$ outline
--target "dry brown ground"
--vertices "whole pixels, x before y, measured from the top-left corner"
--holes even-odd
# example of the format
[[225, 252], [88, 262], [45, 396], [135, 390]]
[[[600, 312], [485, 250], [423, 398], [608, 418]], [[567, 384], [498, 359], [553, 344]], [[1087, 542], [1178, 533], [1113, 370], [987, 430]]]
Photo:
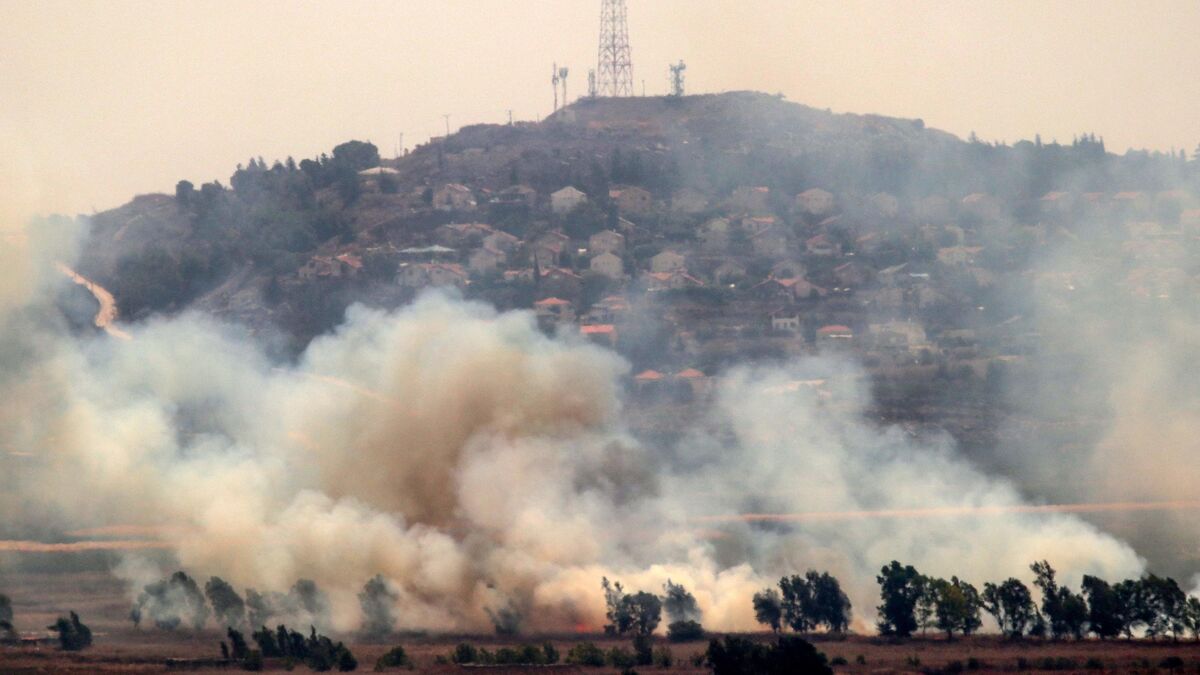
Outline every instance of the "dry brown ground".
[[[84, 673], [164, 672], [167, 658], [213, 658], [220, 654], [218, 644], [222, 636], [217, 630], [164, 632], [152, 629], [134, 630], [127, 619], [129, 604], [122, 583], [103, 571], [66, 574], [0, 573], [0, 590], [13, 597], [17, 628], [24, 632], [35, 632], [73, 608], [95, 632], [95, 647], [79, 654], [65, 654], [52, 647], [0, 647], [0, 673], [68, 672]], [[1166, 656], [1179, 656], [1185, 663], [1185, 672], [1200, 673], [1200, 644], [1192, 642], [1175, 644], [1164, 642], [1010, 642], [991, 636], [949, 642], [933, 637], [894, 643], [868, 636], [851, 636], [841, 641], [816, 637], [813, 642], [831, 659], [839, 657], [848, 663], [835, 667], [839, 673], [895, 673], [942, 669], [958, 664], [966, 668], [973, 657], [980, 665], [975, 672], [1017, 672], [1023, 658], [1031, 672], [1044, 671], [1046, 662], [1070, 660], [1074, 668], [1062, 662], [1058, 672], [1101, 672], [1087, 667], [1089, 659], [1103, 664], [1103, 672], [1153, 672]], [[465, 641], [492, 649], [520, 643], [489, 636], [403, 636], [396, 639], [412, 656], [419, 672], [447, 673], [468, 670], [452, 665], [435, 663], [438, 656], [448, 655], [457, 643]], [[678, 664], [669, 670], [642, 667], [641, 672], [704, 673], [706, 669], [692, 665], [691, 658], [705, 649], [705, 642], [669, 646]], [[360, 662], [360, 671], [370, 671], [376, 659], [393, 645], [363, 643], [349, 638], [350, 647]], [[630, 643], [599, 636], [561, 635], [548, 636], [564, 656], [573, 643], [589, 639], [605, 649]], [[554, 672], [616, 673], [616, 669], [561, 667]], [[491, 668], [509, 673], [544, 672], [544, 668]], [[187, 672], [229, 672], [221, 669], [202, 668]], [[540, 644], [548, 637], [531, 637], [527, 641]], [[283, 664], [267, 664], [279, 672]]]

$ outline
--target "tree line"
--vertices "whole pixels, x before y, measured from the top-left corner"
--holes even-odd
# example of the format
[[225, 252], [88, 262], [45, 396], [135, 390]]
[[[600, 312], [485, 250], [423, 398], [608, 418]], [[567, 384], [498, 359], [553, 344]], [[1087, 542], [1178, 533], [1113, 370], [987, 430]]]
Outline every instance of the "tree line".
[[[986, 582], [981, 590], [954, 575], [948, 580], [919, 573], [914, 567], [894, 561], [882, 567], [876, 578], [880, 591], [876, 628], [881, 635], [905, 638], [934, 628], [952, 639], [956, 635], [970, 635], [982, 628], [982, 613], [992, 616], [1003, 635], [1013, 639], [1025, 637], [1082, 639], [1089, 634], [1104, 640], [1120, 637], [1131, 639], [1139, 634], [1151, 639], [1166, 638], [1177, 640], [1187, 635], [1200, 641], [1200, 598], [1188, 596], [1174, 579], [1150, 574], [1140, 578], [1111, 583], [1096, 576], [1084, 575], [1079, 593], [1057, 582], [1057, 571], [1045, 559], [1029, 565], [1042, 601], [1035, 603], [1032, 591], [1023, 581], [1013, 577], [998, 583]], [[811, 570], [803, 576], [782, 577], [777, 587], [754, 594], [753, 601], [756, 619], [776, 632], [785, 627], [802, 634], [820, 629], [837, 633], [848, 629], [852, 605], [833, 576]]]

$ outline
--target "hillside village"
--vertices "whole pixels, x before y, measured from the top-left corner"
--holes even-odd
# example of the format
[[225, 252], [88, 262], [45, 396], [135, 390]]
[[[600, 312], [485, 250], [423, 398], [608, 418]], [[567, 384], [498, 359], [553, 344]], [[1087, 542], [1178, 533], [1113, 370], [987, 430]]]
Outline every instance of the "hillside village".
[[[175, 196], [146, 196], [95, 219], [95, 243], [82, 266], [121, 297], [130, 280], [168, 269], [187, 301], [166, 297], [144, 308], [196, 306], [260, 329], [281, 328], [302, 341], [334, 325], [349, 302], [398, 307], [430, 287], [448, 288], [503, 309], [530, 309], [546, 332], [568, 333], [613, 348], [631, 360], [634, 392], [687, 398], [705, 390], [708, 378], [736, 361], [835, 351], [853, 352], [876, 375], [987, 380], [997, 369], [1016, 365], [1040, 347], [1034, 300], [1054, 302], [1091, 289], [1151, 304], [1195, 297], [1200, 205], [1187, 185], [1189, 164], [1173, 155], [1117, 158], [1087, 134], [1069, 146], [1024, 142], [1012, 147], [958, 140], [915, 121], [825, 113], [756, 93], [718, 96], [578, 103], [537, 124], [471, 126], [392, 160], [381, 160], [372, 146], [350, 167], [335, 158], [239, 167], [229, 188], [182, 186]], [[1128, 271], [1115, 278], [1084, 269], [1054, 269], [1038, 262], [1040, 253], [1083, 236], [1096, 243], [1093, 254]], [[250, 253], [249, 236], [291, 227], [288, 212], [261, 215], [259, 193], [300, 195], [292, 213], [315, 214], [300, 246], [291, 231], [270, 249]], [[253, 223], [203, 240], [210, 259], [188, 261], [203, 221], [223, 218]], [[1044, 160], [1041, 174], [1012, 177], [1010, 168], [1024, 154]], [[1138, 161], [1140, 184], [1122, 185], [1122, 162]], [[236, 218], [228, 200], [240, 199]]]

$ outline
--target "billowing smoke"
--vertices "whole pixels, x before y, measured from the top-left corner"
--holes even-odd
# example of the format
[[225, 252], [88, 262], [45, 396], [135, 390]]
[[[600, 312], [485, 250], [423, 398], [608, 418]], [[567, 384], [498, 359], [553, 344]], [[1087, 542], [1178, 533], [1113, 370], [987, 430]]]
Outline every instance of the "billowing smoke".
[[395, 623], [394, 608], [399, 598], [399, 594], [391, 588], [390, 582], [380, 575], [376, 575], [367, 582], [358, 596], [362, 610], [363, 616], [362, 632], [367, 636], [376, 638], [385, 637], [393, 631]]
[[[296, 363], [274, 363], [245, 333], [192, 313], [131, 326], [132, 340], [70, 336], [51, 324], [32, 326], [38, 349], [0, 351], [0, 383], [5, 401], [0, 446], [29, 448], [36, 460], [23, 464], [12, 529], [64, 530], [118, 524], [157, 526], [183, 569], [201, 578], [219, 576], [244, 593], [251, 625], [302, 613], [317, 626], [349, 631], [363, 624], [362, 584], [380, 574], [396, 629], [488, 629], [504, 611], [517, 612], [523, 629], [599, 628], [605, 619], [601, 577], [621, 578], [631, 589], [661, 590], [669, 580], [690, 590], [710, 630], [753, 627], [752, 595], [785, 574], [826, 568], [842, 579], [863, 623], [875, 603], [874, 572], [896, 558], [933, 574], [983, 580], [1024, 574], [1031, 559], [1051, 559], [1068, 582], [1086, 573], [1115, 577], [1138, 574], [1143, 564], [1132, 549], [1072, 515], [1021, 511], [1022, 497], [1010, 483], [990, 478], [959, 457], [948, 438], [916, 441], [897, 429], [877, 429], [863, 419], [868, 397], [854, 364], [832, 357], [736, 369], [724, 378], [701, 423], [672, 448], [643, 444], [623, 424], [621, 383], [628, 366], [611, 352], [567, 338], [546, 338], [528, 312], [504, 313], [436, 294], [394, 313], [352, 306], [339, 329], [314, 341]], [[34, 293], [11, 302], [0, 326], [25, 313], [45, 313]], [[801, 514], [791, 519], [730, 518], [747, 513]], [[128, 574], [133, 590], [146, 588], [136, 574]], [[808, 386], [821, 378], [827, 393]]]

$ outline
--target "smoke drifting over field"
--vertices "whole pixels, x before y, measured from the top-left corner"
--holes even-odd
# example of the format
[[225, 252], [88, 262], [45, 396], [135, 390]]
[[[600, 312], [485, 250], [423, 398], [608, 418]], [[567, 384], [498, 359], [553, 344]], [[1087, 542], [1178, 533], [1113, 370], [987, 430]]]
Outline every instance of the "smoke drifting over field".
[[[960, 460], [950, 440], [916, 443], [896, 429], [875, 429], [862, 418], [868, 396], [852, 363], [826, 358], [738, 369], [723, 380], [703, 426], [672, 448], [648, 447], [630, 434], [622, 421], [622, 359], [593, 345], [543, 336], [529, 312], [499, 314], [487, 307], [433, 294], [394, 314], [354, 306], [338, 331], [315, 340], [295, 364], [274, 363], [243, 333], [192, 313], [130, 327], [133, 340], [71, 336], [57, 326], [35, 272], [50, 270], [67, 237], [50, 246], [37, 232], [22, 244], [4, 247], [0, 255], [28, 267], [0, 265], [6, 277], [0, 287], [0, 397], [0, 446], [35, 453], [3, 500], [4, 536], [121, 524], [162, 525], [180, 564], [199, 580], [216, 574], [238, 587], [285, 593], [298, 578], [311, 579], [328, 594], [333, 628], [352, 629], [363, 621], [358, 592], [378, 573], [394, 596], [397, 628], [488, 629], [499, 612], [517, 610], [526, 629], [598, 628], [604, 620], [600, 576], [620, 579], [628, 589], [659, 591], [669, 579], [695, 593], [707, 628], [751, 628], [751, 595], [783, 574], [823, 567], [843, 579], [860, 620], [870, 617], [876, 594], [873, 574], [893, 557], [938, 575], [957, 574], [978, 582], [1022, 574], [1031, 559], [1049, 558], [1073, 584], [1083, 572], [1113, 577], [1139, 574], [1143, 563], [1130, 547], [1069, 514], [1007, 512], [992, 516], [795, 523], [705, 522], [702, 517], [737, 513], [1013, 506], [1023, 503], [1016, 489]], [[161, 573], [123, 565], [134, 588]], [[827, 398], [797, 381], [828, 377], [833, 395]]]

